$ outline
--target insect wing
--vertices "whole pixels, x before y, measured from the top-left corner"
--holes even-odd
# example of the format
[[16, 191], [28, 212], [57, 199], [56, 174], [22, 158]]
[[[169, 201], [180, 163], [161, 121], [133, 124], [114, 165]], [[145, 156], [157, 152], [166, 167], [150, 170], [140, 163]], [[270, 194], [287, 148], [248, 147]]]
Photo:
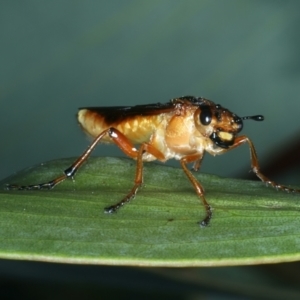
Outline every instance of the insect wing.
[[171, 112], [175, 106], [173, 102], [170, 102], [163, 104], [160, 103], [142, 105], [130, 106], [124, 106], [102, 107], [83, 107], [78, 110], [85, 109], [97, 113], [103, 117], [107, 123], [121, 122], [125, 119], [129, 118], [133, 118], [136, 116], [145, 116], [156, 115]]

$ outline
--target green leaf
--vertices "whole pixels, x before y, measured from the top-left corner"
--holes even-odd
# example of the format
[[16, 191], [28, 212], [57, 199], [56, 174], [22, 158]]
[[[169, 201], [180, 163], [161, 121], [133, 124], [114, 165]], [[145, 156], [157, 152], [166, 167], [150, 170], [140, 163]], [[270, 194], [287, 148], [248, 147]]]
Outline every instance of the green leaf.
[[72, 163], [72, 159], [58, 160], [25, 170], [1, 182], [3, 189], [0, 193], [0, 258], [77, 263], [158, 266], [210, 266], [267, 263], [298, 260], [300, 256], [300, 197], [267, 188], [260, 182], [221, 178], [199, 173], [195, 174], [206, 190], [206, 198], [213, 208], [213, 217], [209, 226], [203, 229], [196, 223], [205, 217], [204, 209], [191, 184], [181, 169], [158, 165], [154, 163], [145, 163], [144, 174], [144, 185], [135, 198], [115, 214], [104, 214], [103, 208], [119, 201], [132, 188], [135, 171], [135, 161], [121, 158], [90, 158], [78, 173], [75, 180], [67, 180], [52, 190], [36, 191], [5, 191], [4, 183], [33, 184], [47, 181], [56, 177]]

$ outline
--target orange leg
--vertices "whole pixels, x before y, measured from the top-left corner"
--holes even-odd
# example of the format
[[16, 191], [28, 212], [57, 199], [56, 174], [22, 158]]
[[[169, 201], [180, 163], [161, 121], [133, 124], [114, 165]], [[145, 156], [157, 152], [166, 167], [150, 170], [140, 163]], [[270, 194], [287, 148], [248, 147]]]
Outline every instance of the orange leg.
[[136, 171], [135, 180], [135, 184], [131, 190], [122, 200], [115, 204], [105, 208], [105, 213], [111, 213], [115, 212], [124, 205], [132, 200], [135, 196], [138, 190], [143, 182], [143, 155], [146, 151], [151, 154], [155, 157], [160, 160], [164, 160], [164, 155], [158, 150], [150, 144], [146, 143], [142, 143], [138, 151], [133, 147], [127, 138], [123, 134], [119, 132], [115, 132], [116, 136], [114, 142], [129, 156], [137, 159]]
[[96, 146], [103, 137], [106, 134], [110, 134], [110, 129], [108, 129], [99, 134], [99, 135], [88, 148], [71, 166], [64, 171], [64, 174], [48, 182], [32, 185], [23, 186], [11, 184], [8, 184], [6, 187], [7, 190], [23, 190], [44, 189], [51, 189], [55, 187], [55, 186], [63, 181], [67, 178], [73, 178], [76, 172], [87, 159], [90, 155]]
[[104, 211], [106, 213], [113, 213], [115, 212], [121, 207], [132, 200], [135, 196], [140, 186], [142, 185], [143, 181], [143, 163], [142, 156], [145, 151], [143, 146], [146, 144], [142, 144], [138, 152], [137, 153], [137, 163], [136, 168], [135, 183], [132, 189], [131, 190], [122, 200], [115, 204], [105, 208]]
[[203, 220], [199, 222], [200, 226], [204, 227], [208, 225], [210, 220], [212, 216], [212, 209], [211, 207], [206, 200], [204, 194], [204, 190], [200, 183], [197, 180], [188, 168], [187, 165], [188, 163], [195, 162], [193, 167], [197, 166], [197, 169], [199, 169], [203, 156], [203, 154], [192, 154], [194, 155], [190, 155], [183, 157], [180, 161], [181, 165], [185, 173], [193, 185], [195, 189], [197, 194], [200, 198], [201, 199], [206, 211], [206, 216]]
[[245, 143], [248, 143], [250, 149], [251, 161], [251, 167], [253, 171], [260, 180], [268, 185], [269, 185], [278, 190], [282, 190], [286, 192], [295, 192], [300, 193], [300, 190], [298, 189], [289, 188], [289, 187], [279, 184], [271, 180], [261, 173], [255, 148], [251, 140], [246, 136], [240, 136], [235, 139], [234, 145], [229, 148], [231, 149], [240, 146]]
[[204, 153], [201, 157], [202, 158], [197, 159], [194, 163], [192, 169], [192, 170], [197, 172], [200, 168], [202, 161], [204, 157]]
[[105, 213], [112, 213], [116, 211], [126, 203], [135, 197], [136, 194], [143, 181], [143, 155], [145, 151], [151, 154], [155, 157], [160, 160], [164, 160], [164, 155], [158, 150], [150, 144], [146, 143], [142, 144], [139, 150], [136, 149], [124, 134], [123, 134], [118, 130], [114, 128], [110, 128], [105, 130], [100, 134], [98, 136], [83, 154], [68, 168], [64, 172], [64, 174], [48, 182], [34, 185], [23, 186], [15, 185], [6, 185], [8, 190], [14, 189], [21, 190], [44, 189], [51, 189], [63, 181], [67, 178], [73, 178], [75, 174], [81, 166], [88, 158], [94, 149], [103, 137], [107, 134], [111, 137], [112, 141], [127, 155], [132, 158], [137, 159], [137, 166], [134, 186], [131, 190], [120, 202], [105, 209]]

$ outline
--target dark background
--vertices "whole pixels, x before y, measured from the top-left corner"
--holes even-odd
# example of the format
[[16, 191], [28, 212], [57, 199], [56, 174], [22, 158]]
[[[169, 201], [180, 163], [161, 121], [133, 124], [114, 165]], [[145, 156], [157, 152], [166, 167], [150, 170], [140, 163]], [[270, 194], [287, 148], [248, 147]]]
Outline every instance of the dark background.
[[[0, 122], [0, 133], [2, 140], [0, 151], [1, 162], [0, 179], [27, 166], [62, 157], [78, 156], [90, 142], [80, 131], [75, 118], [78, 107], [87, 106], [128, 105], [166, 102], [172, 98], [184, 95], [204, 96], [241, 115], [263, 114], [267, 120], [261, 123], [250, 121], [245, 122], [244, 133], [254, 140], [261, 163], [265, 162], [278, 152], [283, 145], [295, 138], [299, 130], [300, 84], [299, 1], [224, 1], [220, 0], [196, 1], [49, 1], [0, 1], [0, 95], [1, 99]], [[235, 176], [240, 172], [248, 172], [250, 166], [248, 150], [246, 146], [218, 157], [206, 157], [202, 171], [227, 176]], [[123, 154], [115, 147], [102, 146], [96, 151], [95, 155]]]
[[[166, 102], [171, 98], [186, 95], [204, 96], [233, 111], [240, 116], [263, 114], [267, 120], [261, 123], [246, 121], [244, 131], [255, 143], [262, 167], [273, 178], [287, 184], [300, 182], [298, 155], [300, 96], [300, 45], [299, 38], [300, 20], [299, 16], [300, 2], [296, 0], [254, 0], [150, 1], [77, 1], [73, 0], [55, 1], [15, 1], [0, 1], [0, 134], [2, 138], [0, 153], [1, 160], [0, 179], [28, 166], [57, 158], [77, 156], [85, 149], [89, 142], [79, 130], [75, 117], [78, 107], [128, 105]], [[245, 146], [219, 157], [206, 157], [201, 171], [226, 176], [238, 177], [247, 176], [250, 167], [249, 150]], [[33, 286], [38, 277], [47, 285], [47, 273], [61, 270], [61, 266], [14, 262], [5, 261], [0, 266], [6, 287], [22, 282], [27, 285], [19, 270], [34, 268], [37, 273], [27, 279]], [[274, 266], [268, 268], [252, 269], [278, 288], [278, 283], [283, 272], [274, 272]], [[95, 155], [122, 155], [116, 147], [103, 146], [95, 151]], [[71, 269], [66, 267], [66, 276], [54, 277], [63, 285]], [[131, 281], [125, 268], [121, 268], [126, 280]], [[273, 282], [269, 277], [270, 273], [278, 275]], [[232, 269], [214, 269], [230, 273]], [[291, 158], [287, 167], [283, 162], [289, 161], [285, 157]], [[289, 269], [285, 265], [281, 265], [284, 270]], [[272, 170], [270, 166], [279, 166]]]

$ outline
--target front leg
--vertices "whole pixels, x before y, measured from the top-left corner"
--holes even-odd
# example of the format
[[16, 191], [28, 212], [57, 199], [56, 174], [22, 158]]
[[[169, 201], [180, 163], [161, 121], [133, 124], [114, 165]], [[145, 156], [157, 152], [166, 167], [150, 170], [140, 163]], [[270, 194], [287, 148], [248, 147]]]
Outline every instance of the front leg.
[[197, 159], [194, 163], [192, 169], [192, 170], [196, 172], [199, 171], [202, 161], [204, 157], [204, 153], [201, 157], [202, 158]]
[[248, 143], [250, 149], [251, 161], [251, 167], [253, 171], [260, 180], [268, 185], [269, 185], [278, 190], [282, 190], [286, 192], [295, 192], [300, 193], [300, 190], [291, 188], [284, 185], [279, 184], [271, 180], [264, 175], [260, 170], [260, 168], [256, 151], [254, 146], [251, 140], [246, 136], [240, 136], [235, 139], [234, 144], [229, 148], [232, 149], [240, 146], [243, 144]]

